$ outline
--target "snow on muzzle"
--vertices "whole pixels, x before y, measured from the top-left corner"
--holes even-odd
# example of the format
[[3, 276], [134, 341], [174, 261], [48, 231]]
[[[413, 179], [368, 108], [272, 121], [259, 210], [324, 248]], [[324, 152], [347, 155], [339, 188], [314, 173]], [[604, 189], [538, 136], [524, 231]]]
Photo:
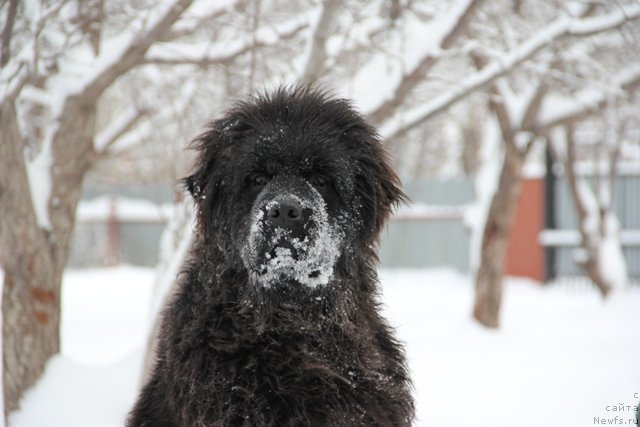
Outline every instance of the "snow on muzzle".
[[307, 186], [304, 197], [296, 193], [281, 193], [265, 201], [259, 200], [252, 212], [248, 238], [242, 249], [242, 258], [253, 282], [264, 287], [269, 287], [279, 282], [294, 282], [311, 287], [315, 287], [328, 284], [332, 277], [335, 264], [340, 255], [340, 247], [343, 237], [338, 225], [332, 221], [328, 214], [326, 203], [320, 194], [313, 187]]

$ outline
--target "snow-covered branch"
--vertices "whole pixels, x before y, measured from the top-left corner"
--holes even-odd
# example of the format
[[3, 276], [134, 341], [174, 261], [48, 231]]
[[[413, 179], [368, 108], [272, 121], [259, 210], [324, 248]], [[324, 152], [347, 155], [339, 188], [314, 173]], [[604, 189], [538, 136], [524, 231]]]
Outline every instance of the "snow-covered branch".
[[585, 36], [593, 34], [596, 28], [601, 32], [611, 30], [619, 27], [626, 22], [640, 18], [640, 5], [626, 8], [625, 14], [618, 10], [602, 16], [579, 19], [564, 16], [557, 19], [547, 26], [534, 34], [511, 51], [498, 56], [487, 66], [477, 73], [463, 80], [461, 84], [431, 101], [404, 114], [395, 116], [383, 127], [382, 132], [386, 138], [392, 139], [418, 126], [428, 119], [443, 111], [472, 92], [486, 87], [497, 79], [511, 72], [514, 68], [530, 59], [537, 53], [564, 37], [571, 36]]
[[190, 13], [186, 15], [170, 29], [164, 33], [160, 41], [163, 42], [168, 42], [176, 40], [186, 36], [191, 36], [203, 27], [210, 25], [215, 20], [235, 10], [244, 8], [247, 2], [246, 0], [238, 0], [234, 1], [230, 1], [224, 8], [217, 4], [215, 10], [208, 10], [203, 13]]
[[628, 21], [634, 20], [640, 17], [640, 4], [637, 4], [625, 7], [625, 6], [618, 4], [617, 9], [612, 12], [605, 15], [570, 21], [568, 30], [568, 34], [575, 36], [589, 36], [618, 27]]
[[[555, 127], [561, 125], [569, 125], [581, 120], [592, 114], [602, 110], [611, 98], [611, 93], [603, 90], [599, 91], [591, 89], [586, 89], [576, 94], [574, 99], [568, 100], [555, 98], [546, 100], [541, 111], [542, 112], [538, 119], [532, 126], [532, 130], [539, 134], [543, 134], [548, 132]], [[614, 86], [614, 90], [625, 92], [629, 92], [635, 90], [640, 84], [640, 63], [628, 67], [620, 72], [613, 78]]]
[[437, 61], [441, 50], [450, 48], [458, 37], [464, 32], [474, 12], [483, 0], [459, 0], [444, 16], [434, 20], [434, 25], [429, 28], [429, 32], [436, 34], [431, 43], [424, 43], [425, 49], [421, 52], [420, 59], [409, 65], [409, 69], [403, 74], [400, 80], [396, 82], [394, 86], [388, 89], [388, 93], [382, 97], [382, 102], [366, 114], [368, 119], [374, 123], [380, 123], [392, 115], [405, 100], [409, 94], [423, 79], [426, 74]]
[[[574, 130], [571, 125], [563, 128], [556, 127], [551, 133], [549, 139], [549, 146], [556, 160], [564, 166], [567, 181], [578, 219], [578, 229], [580, 233], [580, 249], [577, 253], [577, 263], [581, 266], [605, 298], [613, 289], [625, 287], [627, 283], [627, 271], [621, 247], [619, 222], [609, 203], [611, 197], [607, 194], [595, 194], [588, 184], [585, 178], [578, 175], [574, 169], [577, 162], [576, 145], [574, 137]], [[613, 179], [613, 174], [608, 175]]]
[[4, 67], [8, 62], [10, 57], [11, 41], [17, 8], [18, 4], [18, 0], [9, 0], [9, 3], [5, 21], [0, 38], [0, 67]]
[[87, 79], [87, 83], [83, 92], [85, 95], [95, 99], [119, 77], [137, 65], [141, 64], [148, 49], [164, 35], [194, 1], [192, 0], [175, 0], [142, 33], [131, 38], [129, 42], [121, 49], [119, 53], [110, 57], [101, 56], [98, 60], [96, 71]]
[[354, 25], [349, 29], [355, 33], [347, 38], [345, 37], [343, 45], [335, 52], [328, 54], [326, 65], [328, 67], [334, 64], [344, 63], [361, 51], [370, 47], [371, 40], [389, 29], [393, 25], [391, 20], [379, 19], [370, 19], [359, 25]]
[[[194, 45], [193, 43], [181, 45], [171, 44], [164, 46], [157, 46], [150, 50], [144, 59], [144, 63], [151, 64], [176, 65], [189, 64], [201, 66], [222, 65], [228, 64], [243, 54], [250, 53], [252, 49], [276, 45], [295, 36], [307, 28], [310, 24], [305, 20], [295, 19], [274, 27], [266, 26], [258, 31], [255, 40], [237, 43], [230, 47], [228, 42], [221, 46], [212, 46], [206, 43]], [[216, 52], [215, 55], [208, 52]]]
[[134, 107], [128, 108], [128, 110], [121, 114], [96, 136], [94, 140], [94, 149], [97, 155], [100, 156], [107, 154], [110, 149], [119, 139], [133, 128], [139, 121], [141, 119], [149, 113], [147, 110]]
[[32, 159], [28, 159], [25, 152], [25, 163], [33, 207], [37, 223], [42, 229], [48, 230], [52, 230], [52, 224], [49, 213], [49, 205], [52, 187], [50, 176], [51, 167], [53, 163], [52, 140], [45, 140], [39, 152]]
[[11, 11], [14, 1], [10, 2], [7, 14], [7, 22], [3, 28], [2, 39], [2, 66], [0, 66], [0, 84], [4, 85], [0, 91], [0, 103], [13, 101], [19, 95], [21, 90], [31, 81], [38, 76], [41, 50], [40, 45], [40, 38], [51, 19], [57, 16], [69, 0], [62, 0], [47, 8], [43, 8], [36, 1], [25, 5], [22, 19], [28, 22], [22, 26], [28, 25], [32, 33], [16, 53], [12, 53], [11, 46], [13, 35], [13, 28], [15, 16], [10, 16], [16, 11]]
[[301, 81], [309, 83], [315, 81], [322, 74], [327, 57], [326, 46], [326, 42], [330, 34], [329, 31], [331, 23], [333, 22], [337, 13], [340, 9], [340, 2], [336, 0], [324, 0], [319, 17], [312, 34], [307, 58], [305, 62], [305, 66], [301, 76]]
[[[160, 123], [173, 121], [178, 117], [182, 116], [187, 109], [188, 105], [195, 93], [197, 93], [198, 87], [195, 82], [189, 80], [181, 89], [182, 96], [174, 103], [165, 105], [161, 108], [153, 111], [153, 117], [138, 123], [146, 115], [150, 115], [151, 112], [139, 109], [137, 113], [134, 107], [128, 112], [123, 114], [121, 118], [123, 125], [135, 119], [131, 125], [120, 135], [114, 141], [110, 148], [110, 154], [120, 154], [135, 148], [143, 141], [151, 137], [157, 128], [156, 123]], [[103, 132], [107, 135], [112, 132], [107, 128]], [[117, 128], [117, 124], [121, 119], [116, 119], [113, 125]], [[136, 114], [143, 114], [136, 119]]]
[[0, 70], [0, 82], [3, 86], [0, 89], [0, 105], [1, 105], [7, 102], [12, 102], [20, 93], [22, 89], [27, 83], [32, 76], [26, 63], [13, 63]]

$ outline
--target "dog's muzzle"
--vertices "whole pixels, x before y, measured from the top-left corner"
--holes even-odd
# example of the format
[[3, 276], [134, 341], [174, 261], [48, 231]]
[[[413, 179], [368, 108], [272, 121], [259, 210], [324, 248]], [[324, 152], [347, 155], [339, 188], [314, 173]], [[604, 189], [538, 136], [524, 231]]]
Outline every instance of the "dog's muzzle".
[[340, 254], [342, 235], [337, 224], [331, 221], [323, 197], [311, 186], [307, 184], [301, 190], [284, 194], [275, 190], [277, 196], [258, 198], [254, 207], [247, 240], [242, 249], [243, 262], [250, 273], [253, 282], [264, 287], [269, 287], [277, 283], [293, 282], [312, 287], [328, 284], [333, 276], [334, 266]]

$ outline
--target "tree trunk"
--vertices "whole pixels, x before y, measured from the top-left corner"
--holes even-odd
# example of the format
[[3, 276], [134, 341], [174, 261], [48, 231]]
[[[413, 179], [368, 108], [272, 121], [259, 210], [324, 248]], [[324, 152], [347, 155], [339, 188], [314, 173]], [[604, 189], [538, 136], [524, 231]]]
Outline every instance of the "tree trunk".
[[[618, 233], [618, 229], [612, 231], [611, 216], [616, 215], [611, 211], [610, 202], [604, 205], [590, 189], [585, 180], [577, 175], [574, 169], [577, 159], [575, 148], [574, 131], [572, 126], [565, 126], [564, 133], [566, 148], [561, 149], [557, 140], [550, 142], [551, 151], [557, 161], [563, 164], [567, 182], [578, 219], [578, 227], [581, 237], [580, 245], [582, 250], [581, 256], [577, 263], [592, 281], [599, 291], [602, 297], [606, 298], [616, 286], [611, 279], [604, 271], [612, 265], [603, 265], [603, 259], [601, 251], [606, 250], [612, 251], [611, 247], [605, 248], [603, 241], [607, 238], [611, 238], [610, 233]], [[616, 239], [618, 243], [617, 251], [623, 256], [619, 244], [619, 239]], [[609, 177], [610, 183], [612, 194], [613, 177]], [[615, 162], [611, 162], [611, 169], [615, 168]]]
[[96, 108], [72, 98], [68, 102], [59, 122], [59, 126], [52, 143], [51, 191], [47, 206], [52, 229], [44, 229], [38, 225], [34, 209], [24, 156], [25, 142], [20, 136], [14, 103], [8, 102], [3, 104], [0, 111], [0, 127], [3, 131], [3, 140], [0, 146], [0, 248], [4, 272], [4, 281], [2, 307], [3, 319], [3, 377], [5, 408], [5, 416], [11, 411], [17, 409], [21, 396], [41, 375], [49, 358], [60, 351], [60, 302], [62, 274], [69, 254], [69, 244], [75, 221], [75, 212], [79, 199], [83, 178], [92, 160], [92, 139]]
[[473, 315], [481, 324], [491, 328], [497, 328], [499, 324], [499, 317], [503, 287], [502, 283], [506, 250], [510, 230], [514, 220], [515, 209], [521, 190], [521, 174], [525, 156], [513, 143], [507, 142], [504, 162], [502, 168], [497, 189], [492, 199], [483, 233], [480, 260], [475, 283], [476, 288]]
[[[601, 259], [600, 252], [603, 248], [601, 243], [604, 236], [596, 230], [590, 230], [592, 220], [598, 218], [600, 228], [604, 227], [603, 223], [606, 221], [606, 217], [599, 212], [589, 212], [583, 199], [580, 193], [578, 178], [573, 170], [575, 163], [568, 161], [565, 166], [566, 175], [570, 190], [570, 192], [578, 217], [578, 227], [581, 237], [581, 246], [583, 250], [583, 257], [577, 263], [583, 270], [596, 286], [603, 298], [606, 298], [612, 290], [612, 286], [607, 279], [603, 272], [606, 267], [601, 265]], [[572, 144], [569, 144], [568, 151], [572, 151]], [[582, 182], [584, 187], [583, 191], [586, 191], [586, 183]]]
[[0, 240], [4, 274], [2, 309], [3, 317], [3, 359], [5, 410], [6, 414], [17, 408], [19, 399], [24, 389], [32, 385], [40, 375], [49, 357], [59, 351], [59, 275], [59, 263], [48, 232], [37, 226], [23, 155], [24, 145], [17, 128], [16, 113], [11, 103], [4, 105], [0, 113], [0, 126], [3, 130], [3, 140], [0, 146]]

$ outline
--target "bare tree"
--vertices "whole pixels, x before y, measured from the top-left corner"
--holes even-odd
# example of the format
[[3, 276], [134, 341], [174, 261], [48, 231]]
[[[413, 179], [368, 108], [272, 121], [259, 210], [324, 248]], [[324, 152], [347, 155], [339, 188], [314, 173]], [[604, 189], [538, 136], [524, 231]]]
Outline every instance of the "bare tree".
[[619, 232], [619, 223], [613, 211], [612, 198], [615, 182], [616, 171], [622, 140], [621, 135], [614, 135], [610, 144], [600, 143], [600, 148], [607, 150], [604, 161], [595, 161], [594, 173], [598, 179], [596, 191], [593, 191], [586, 181], [576, 170], [579, 163], [575, 133], [575, 125], [568, 125], [563, 128], [557, 128], [550, 136], [549, 145], [557, 161], [562, 164], [578, 219], [578, 228], [580, 235], [580, 249], [576, 261], [595, 285], [603, 297], [607, 297], [612, 290], [625, 286], [627, 279], [627, 273], [621, 248]]
[[[522, 169], [537, 135], [535, 125], [545, 99], [550, 89], [547, 83], [547, 76], [555, 60], [538, 61], [543, 63], [537, 67], [538, 78], [532, 77], [526, 87], [515, 99], [511, 88], [505, 80], [496, 81], [491, 87], [489, 101], [490, 107], [497, 119], [504, 145], [504, 158], [496, 191], [491, 201], [483, 233], [480, 260], [475, 280], [476, 290], [473, 313], [474, 317], [482, 324], [489, 327], [498, 327], [500, 309], [502, 298], [502, 282], [507, 243], [518, 199], [521, 191]], [[577, 17], [575, 23], [556, 33], [559, 37], [568, 30], [574, 36], [585, 36], [615, 28], [625, 22], [627, 17], [621, 16], [616, 20], [613, 14], [621, 13], [617, 10], [606, 20], [608, 25], [589, 25], [589, 19], [596, 23], [601, 23], [602, 17], [590, 18], [583, 20]], [[484, 68], [485, 62], [476, 55], [471, 54], [478, 68]], [[552, 23], [550, 29], [558, 24]]]
[[309, 53], [300, 80], [306, 83], [312, 83], [317, 81], [323, 71], [327, 59], [326, 44], [328, 38], [329, 38], [331, 26], [335, 25], [334, 20], [340, 8], [340, 3], [336, 0], [324, 0], [319, 17], [313, 32], [311, 40], [308, 44], [308, 49]]
[[[593, 37], [616, 30], [640, 17], [640, 8], [634, 4], [582, 8], [578, 10], [564, 10], [557, 4], [549, 3], [534, 17], [524, 4], [512, 11], [518, 16], [507, 15], [498, 2], [488, 4], [483, 13], [492, 21], [487, 26], [500, 22], [499, 34], [488, 37], [485, 33], [473, 32], [475, 40], [466, 42], [460, 38], [468, 32], [470, 16], [479, 5], [474, 2], [459, 2], [437, 19], [449, 24], [437, 27], [442, 31], [439, 46], [452, 52], [449, 56], [441, 52], [428, 54], [417, 63], [423, 64], [395, 80], [395, 89], [380, 88], [382, 92], [388, 91], [391, 95], [371, 109], [370, 118], [382, 121], [382, 133], [390, 140], [402, 139], [474, 92], [482, 90], [487, 92], [490, 108], [497, 120], [503, 142], [504, 154], [496, 192], [490, 201], [486, 222], [482, 230], [480, 261], [476, 275], [476, 297], [473, 311], [474, 317], [486, 326], [497, 327], [502, 296], [502, 283], [506, 246], [521, 186], [523, 166], [536, 138], [543, 136], [549, 127], [577, 120], [583, 115], [601, 110], [592, 104], [586, 112], [581, 108], [568, 107], [559, 115], [549, 117], [548, 110], [557, 112], [558, 108], [544, 108], [556, 101], [557, 92], [562, 92], [562, 84], [550, 87], [557, 69], [554, 62], [558, 58], [564, 58], [562, 48], [556, 50], [556, 46], [578, 46], [586, 40], [586, 45], [593, 44]], [[421, 103], [410, 95], [427, 85], [429, 79], [418, 78], [417, 70], [423, 65], [427, 71], [448, 63], [450, 57], [455, 57], [456, 49], [463, 54], [467, 51], [477, 69], [449, 88], [435, 88], [436, 95]], [[565, 77], [570, 76], [592, 90], [603, 86], [594, 77], [587, 79], [571, 71], [563, 70]], [[531, 26], [530, 21], [543, 21], [553, 16], [558, 17], [542, 26]], [[636, 79], [632, 74], [623, 85], [628, 88]], [[620, 89], [614, 85], [603, 97]], [[581, 57], [582, 64], [597, 60]], [[498, 42], [506, 47], [496, 47]]]
[[[13, 12], [14, 2], [10, 2], [7, 14], [15, 17], [15, 24], [5, 26], [3, 33], [2, 95], [0, 99], [0, 126], [3, 140], [0, 146], [0, 243], [4, 273], [3, 302], [3, 374], [5, 414], [17, 407], [21, 395], [40, 376], [48, 359], [59, 351], [60, 289], [62, 274], [69, 252], [69, 242], [84, 176], [112, 144], [109, 139], [100, 147], [95, 146], [97, 104], [102, 94], [119, 78], [144, 61], [146, 53], [153, 44], [162, 39], [191, 4], [191, 0], [177, 0], [156, 9], [142, 19], [130, 19], [129, 24], [136, 33], [114, 52], [100, 46], [116, 49], [115, 45], [106, 43], [96, 22], [102, 20], [102, 2], [91, 2], [98, 10], [87, 15], [86, 3], [71, 1], [56, 2], [52, 5], [29, 2]], [[78, 70], [68, 71], [65, 55], [72, 51], [80, 55], [86, 44], [93, 46], [93, 58], [87, 58], [92, 65], [78, 74]]]
[[[521, 190], [522, 172], [525, 160], [533, 145], [534, 139], [533, 135], [520, 132], [512, 126], [514, 122], [509, 111], [500, 100], [496, 86], [495, 95], [490, 97], [491, 109], [497, 117], [504, 145], [504, 158], [496, 192], [491, 200], [487, 217], [482, 236], [480, 257], [480, 261], [475, 280], [475, 297], [473, 315], [482, 324], [489, 327], [497, 327], [499, 323], [499, 316], [502, 299], [502, 283], [504, 264], [508, 239], [513, 221], [516, 206]], [[534, 97], [527, 108], [527, 115], [534, 114], [539, 105], [539, 97]], [[539, 88], [537, 93], [541, 93], [543, 89]]]

